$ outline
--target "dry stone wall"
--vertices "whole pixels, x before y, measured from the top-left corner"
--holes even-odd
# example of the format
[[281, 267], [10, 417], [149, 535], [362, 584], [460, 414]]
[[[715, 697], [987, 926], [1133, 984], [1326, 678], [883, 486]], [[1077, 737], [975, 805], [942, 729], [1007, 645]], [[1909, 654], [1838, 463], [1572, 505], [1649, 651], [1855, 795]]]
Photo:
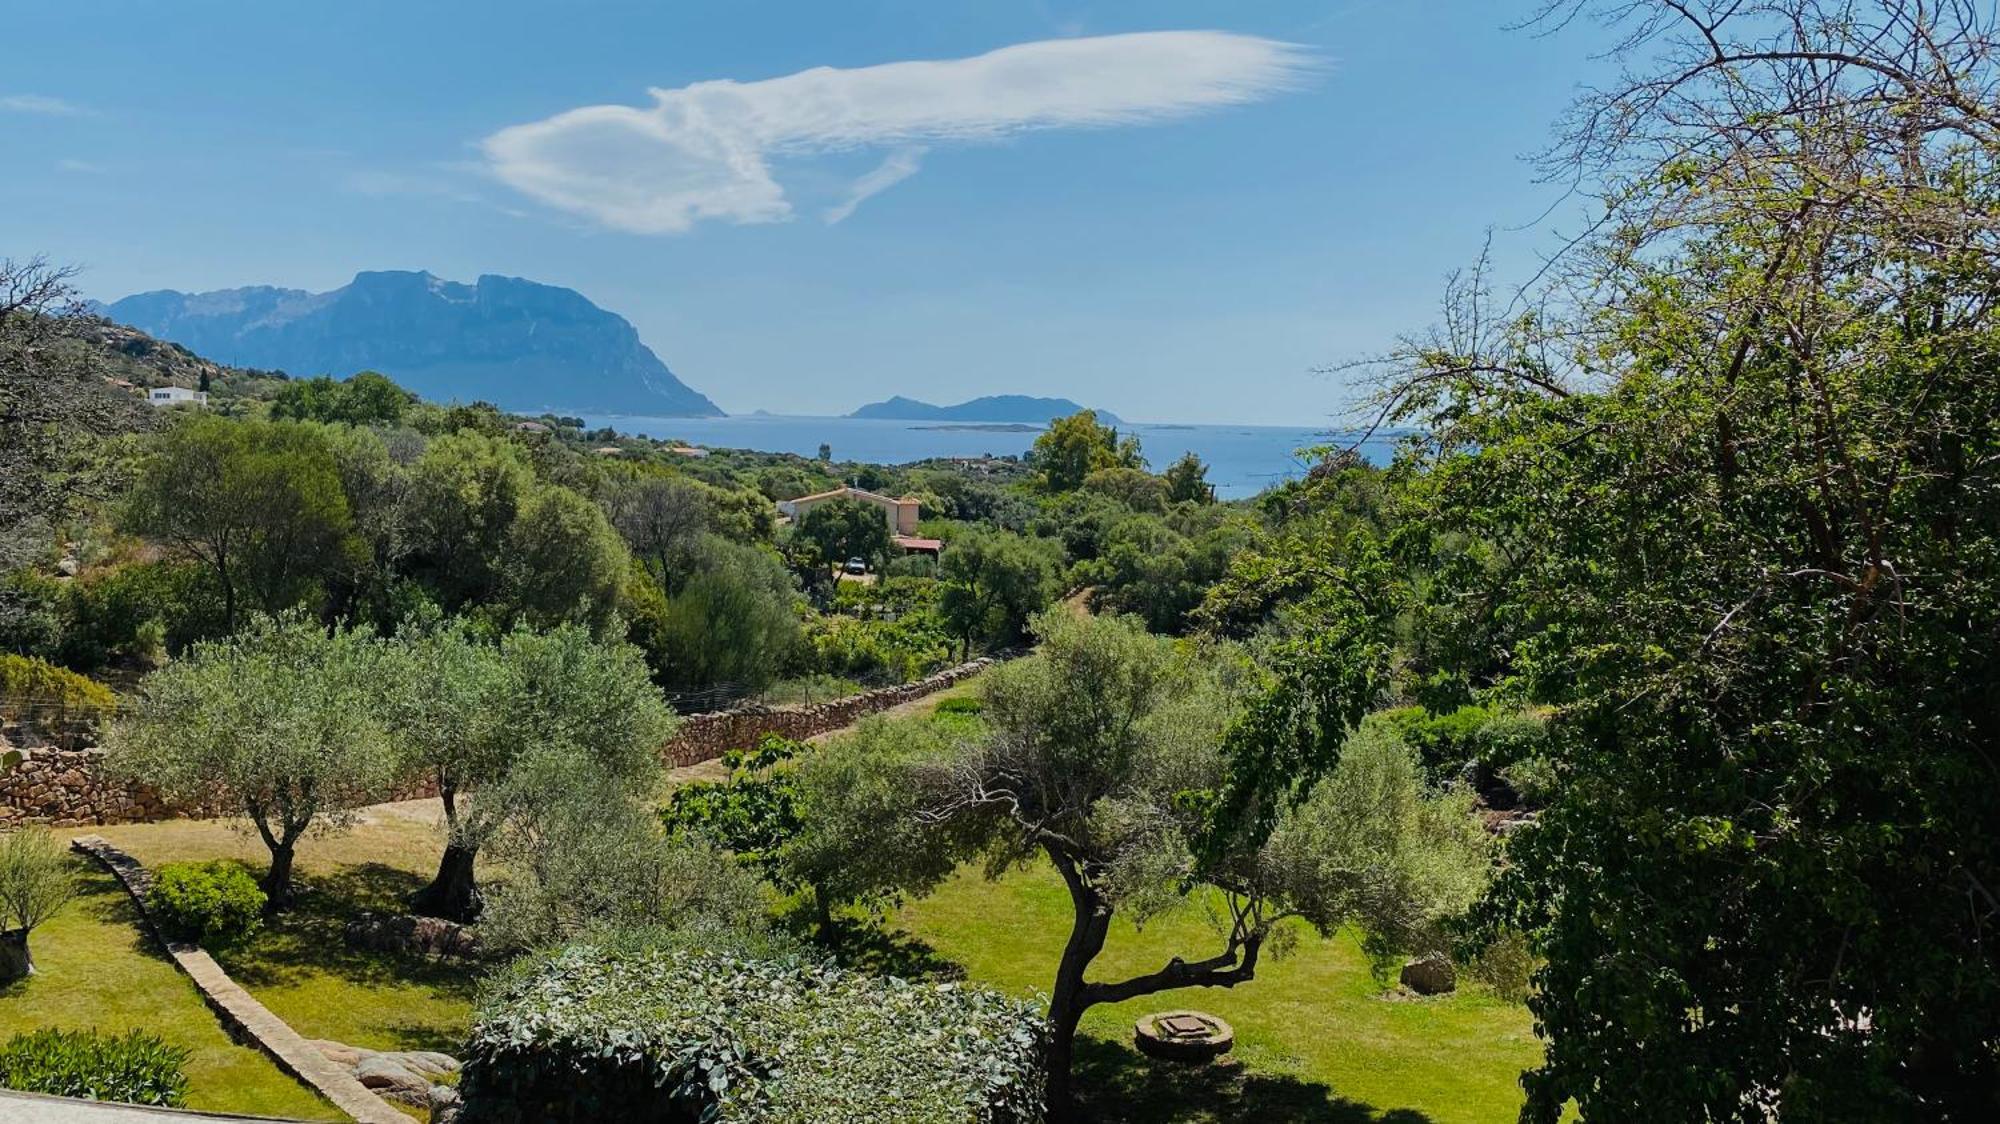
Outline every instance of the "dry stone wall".
[[823, 703], [797, 707], [754, 707], [688, 716], [663, 749], [669, 766], [686, 766], [718, 758], [730, 750], [752, 747], [769, 733], [792, 739], [804, 739], [851, 725], [859, 719], [926, 696], [956, 684], [998, 662], [997, 657], [984, 657], [939, 671], [912, 683], [882, 688]]
[[[101, 748], [16, 748], [0, 739], [0, 830], [31, 823], [58, 826], [103, 825], [168, 819], [189, 813], [170, 806], [151, 788], [116, 781], [105, 773]], [[840, 729], [866, 717], [950, 687], [996, 663], [1000, 657], [985, 657], [942, 670], [912, 683], [877, 689], [824, 703], [795, 707], [758, 707], [689, 716], [660, 752], [668, 765], [678, 767], [715, 759], [732, 749], [752, 747], [768, 733], [799, 740]], [[399, 800], [435, 795], [434, 785], [423, 782], [397, 794]]]
[[93, 748], [71, 749], [41, 747], [0, 749], [0, 829], [31, 823], [65, 826], [116, 824], [169, 818], [173, 814], [153, 789], [112, 780], [103, 769], [103, 751]]

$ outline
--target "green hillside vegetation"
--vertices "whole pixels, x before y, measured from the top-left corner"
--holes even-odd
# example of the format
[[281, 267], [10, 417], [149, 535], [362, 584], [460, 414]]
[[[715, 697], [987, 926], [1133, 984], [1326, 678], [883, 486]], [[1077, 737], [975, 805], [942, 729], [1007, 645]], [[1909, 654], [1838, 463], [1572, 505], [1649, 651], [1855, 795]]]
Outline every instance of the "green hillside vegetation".
[[[107, 327], [77, 309], [64, 272], [38, 260], [1, 266], [0, 513], [0, 661], [15, 707], [72, 706], [114, 775], [222, 805], [234, 818], [104, 828], [146, 862], [229, 860], [261, 876], [270, 914], [217, 955], [300, 1031], [371, 1045], [477, 1046], [483, 1118], [592, 1113], [608, 1087], [662, 1120], [888, 1120], [920, 1090], [941, 1117], [1003, 1120], [1986, 1121], [2000, 1116], [2000, 708], [2000, 62], [1988, 15], [1968, 6], [1774, 0], [1768, 4], [1552, 4], [1541, 21], [1598, 15], [1623, 37], [1621, 78], [1580, 94], [1547, 164], [1601, 214], [1521, 294], [1497, 294], [1484, 262], [1451, 280], [1438, 326], [1356, 364], [1361, 424], [1400, 435], [1389, 465], [1323, 449], [1303, 476], [1243, 502], [1217, 503], [1199, 460], [1153, 449], [1087, 410], [1055, 420], [1021, 459], [886, 465], [709, 449], [413, 396], [377, 374], [310, 380], [228, 369]], [[10, 835], [0, 863], [0, 1028], [148, 1025], [188, 1051], [193, 1103], [310, 1112], [266, 1067], [225, 1046], [91, 874], [69, 903], [66, 860], [39, 836]], [[802, 743], [776, 738], [670, 773], [657, 750], [690, 712], [904, 682], [981, 652], [1007, 656], [955, 691]], [[364, 912], [473, 919], [490, 963], [372, 950], [345, 939]], [[1228, 1058], [1152, 1061], [1131, 1045], [1138, 1016], [1197, 1007], [1235, 1025]], [[788, 523], [774, 503], [846, 485], [917, 500], [940, 557], [900, 557], [873, 507], [838, 501]], [[209, 406], [149, 409], [122, 383], [195, 378]], [[794, 1002], [816, 979], [882, 1002], [838, 1011]], [[853, 1026], [857, 1063], [790, 1066], [781, 1050], [829, 1050]]]

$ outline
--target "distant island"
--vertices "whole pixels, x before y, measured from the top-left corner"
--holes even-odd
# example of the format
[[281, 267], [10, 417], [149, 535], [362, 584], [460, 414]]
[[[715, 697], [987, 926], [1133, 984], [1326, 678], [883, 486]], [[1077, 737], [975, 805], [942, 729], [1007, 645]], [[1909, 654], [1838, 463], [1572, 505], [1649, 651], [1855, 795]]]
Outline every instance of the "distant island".
[[[1017, 395], [984, 396], [954, 405], [941, 406], [900, 396], [865, 405], [846, 416], [852, 418], [987, 423], [1007, 423], [1045, 425], [1052, 419], [1076, 413], [1085, 408], [1068, 399]], [[1123, 421], [1104, 409], [1096, 410], [1100, 423], [1122, 425]]]

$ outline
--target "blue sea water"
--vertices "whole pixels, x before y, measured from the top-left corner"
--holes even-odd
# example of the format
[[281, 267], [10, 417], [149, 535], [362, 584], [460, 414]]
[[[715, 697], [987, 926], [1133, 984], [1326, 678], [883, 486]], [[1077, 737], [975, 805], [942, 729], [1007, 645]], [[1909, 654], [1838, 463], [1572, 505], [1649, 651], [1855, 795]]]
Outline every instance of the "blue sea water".
[[[624, 433], [680, 440], [693, 445], [815, 456], [822, 442], [831, 446], [835, 460], [896, 464], [929, 458], [1022, 455], [1031, 445], [1039, 429], [952, 428], [938, 422], [758, 414], [704, 419], [596, 415], [583, 417], [589, 428], [608, 426]], [[1208, 478], [1222, 499], [1246, 497], [1282, 481], [1302, 474], [1311, 462], [1298, 450], [1330, 444], [1345, 445], [1352, 439], [1324, 428], [1235, 425], [1181, 425], [1132, 423], [1120, 430], [1138, 434], [1145, 457], [1157, 472], [1190, 450], [1209, 465]], [[1371, 462], [1384, 463], [1390, 456], [1391, 439], [1377, 436], [1360, 450]]]

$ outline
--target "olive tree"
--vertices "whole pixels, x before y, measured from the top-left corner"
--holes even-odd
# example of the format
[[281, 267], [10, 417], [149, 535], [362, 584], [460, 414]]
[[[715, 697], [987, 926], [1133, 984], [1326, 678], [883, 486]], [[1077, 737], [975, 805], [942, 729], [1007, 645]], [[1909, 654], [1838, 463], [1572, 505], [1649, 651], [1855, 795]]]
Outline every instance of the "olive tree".
[[31, 932], [69, 902], [76, 894], [75, 880], [62, 849], [47, 832], [31, 827], [0, 834], [0, 983], [37, 972], [28, 942]]
[[[1067, 889], [1071, 907], [1066, 944], [1052, 975], [1048, 1101], [1053, 1112], [1073, 1112], [1070, 1074], [1076, 1028], [1089, 1007], [1185, 987], [1235, 987], [1253, 979], [1266, 948], [1281, 952], [1295, 918], [1325, 934], [1350, 923], [1362, 927], [1377, 955], [1444, 949], [1441, 921], [1469, 907], [1489, 877], [1489, 844], [1464, 795], [1429, 795], [1408, 750], [1387, 729], [1365, 726], [1332, 779], [1283, 804], [1273, 831], [1215, 845], [1205, 793], [1221, 788], [1230, 765], [1225, 749], [1240, 708], [1263, 678], [1238, 652], [1189, 653], [1127, 618], [1091, 618], [1054, 610], [1037, 619], [1038, 653], [994, 671], [984, 689], [988, 735], [926, 751], [906, 743], [874, 764], [873, 777], [850, 786], [863, 815], [845, 815], [857, 868], [896, 888], [920, 892], [938, 883], [966, 854], [983, 854], [992, 873], [1038, 859], [1052, 864]], [[1086, 980], [1117, 915], [1140, 921], [1197, 903], [1215, 907], [1219, 948], [1119, 980]], [[807, 815], [830, 814], [809, 795]]]
[[387, 797], [395, 773], [383, 697], [394, 669], [385, 645], [366, 629], [327, 629], [300, 612], [259, 619], [234, 637], [196, 644], [184, 658], [146, 676], [134, 708], [106, 732], [107, 762], [117, 774], [152, 785], [181, 808], [233, 811], [245, 817], [270, 852], [270, 865], [261, 885], [274, 907], [290, 901], [295, 845], [309, 831], [334, 831], [351, 824], [359, 808]]
[[675, 718], [649, 679], [643, 655], [632, 645], [597, 641], [581, 625], [567, 624], [542, 634], [518, 628], [494, 646], [459, 624], [412, 624], [398, 639], [393, 714], [404, 775], [435, 783], [443, 805], [448, 840], [435, 878], [414, 899], [418, 912], [462, 920], [477, 917], [482, 903], [474, 866], [481, 849], [516, 816], [544, 799], [535, 786], [557, 782], [540, 757], [551, 753], [633, 791], [650, 792], [658, 776], [658, 750], [672, 730]]
[[937, 571], [940, 588], [938, 608], [949, 632], [960, 639], [962, 654], [969, 655], [973, 640], [994, 644], [1012, 644], [1021, 638], [1031, 616], [1048, 605], [1058, 594], [1059, 554], [1050, 543], [1002, 531], [957, 536], [943, 553]]
[[668, 834], [649, 804], [654, 786], [616, 775], [591, 754], [573, 746], [546, 746], [519, 765], [506, 790], [509, 815], [499, 823], [490, 843], [505, 862], [510, 876], [495, 889], [480, 930], [494, 948], [519, 949], [544, 946], [592, 932], [705, 928], [742, 932], [762, 929], [766, 918], [764, 891], [756, 875], [704, 839]]

